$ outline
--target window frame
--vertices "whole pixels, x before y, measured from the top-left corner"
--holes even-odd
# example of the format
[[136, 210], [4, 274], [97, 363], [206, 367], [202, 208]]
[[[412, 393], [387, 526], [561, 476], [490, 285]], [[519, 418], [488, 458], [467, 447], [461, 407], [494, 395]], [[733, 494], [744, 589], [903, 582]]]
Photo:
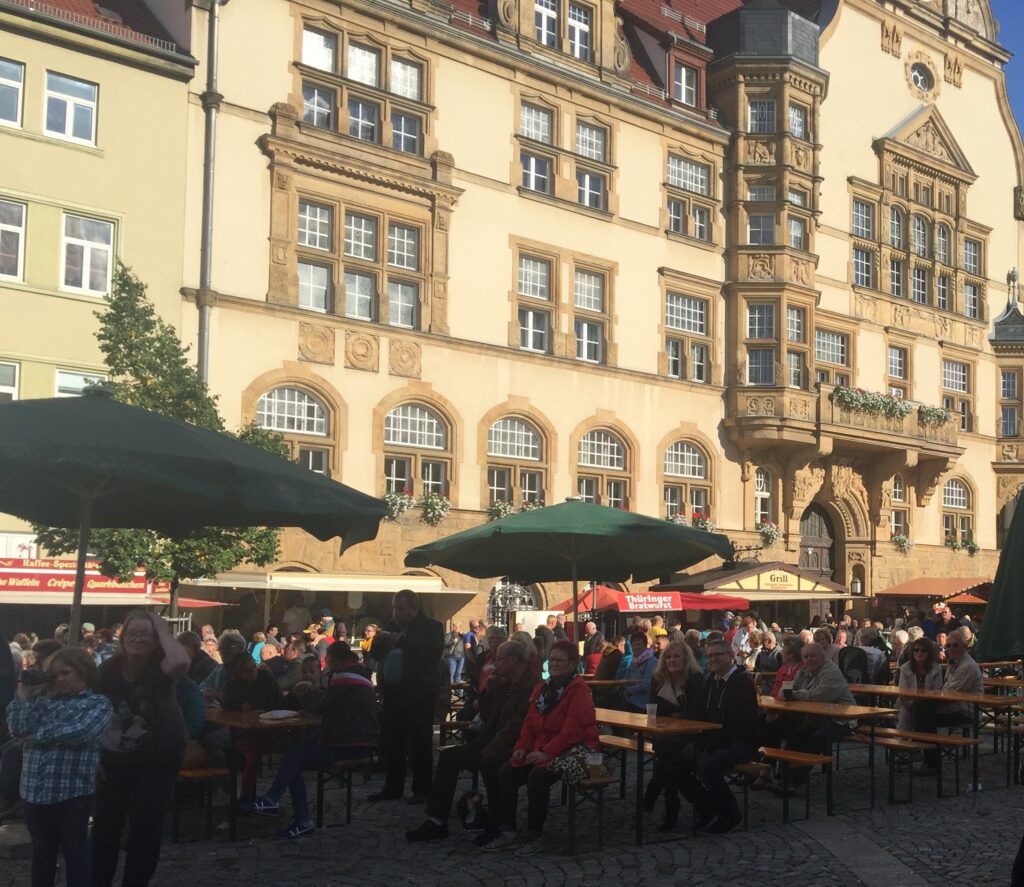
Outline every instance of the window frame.
[[[599, 426], [582, 433], [576, 443], [574, 465], [573, 486], [584, 500], [629, 510], [632, 481], [632, 455], [628, 444], [623, 436], [609, 427]], [[622, 465], [618, 467], [597, 462], [585, 462], [582, 455], [584, 444], [592, 435], [603, 435], [611, 439], [620, 449]], [[621, 495], [622, 505], [615, 504]]]
[[[404, 488], [412, 495], [419, 497], [427, 492], [437, 492], [450, 498], [454, 475], [454, 429], [445, 415], [433, 404], [417, 400], [409, 400], [395, 405], [383, 416], [382, 429], [384, 475], [382, 479], [383, 493], [396, 492], [391, 487], [391, 478], [388, 472], [388, 461], [403, 463], [408, 467]], [[440, 446], [389, 439], [389, 419], [401, 410], [408, 407], [419, 410], [434, 420], [441, 429], [442, 442]]]
[[28, 221], [28, 204], [23, 202], [0, 197], [0, 204], [7, 204], [14, 207], [19, 207], [21, 211], [21, 224], [17, 227], [0, 219], [0, 238], [5, 232], [16, 234], [18, 241], [16, 259], [16, 269], [14, 274], [6, 274], [0, 271], [0, 280], [15, 282], [24, 282], [25, 266], [24, 260]]
[[21, 366], [19, 362], [6, 360], [0, 361], [0, 368], [5, 367], [10, 367], [13, 371], [13, 382], [9, 385], [0, 381], [0, 403], [17, 401], [19, 399], [21, 375]]
[[0, 75], [0, 89], [12, 89], [15, 93], [15, 119], [0, 117], [0, 125], [22, 129], [24, 116], [25, 80], [26, 63], [7, 57], [0, 57], [0, 62], [6, 62], [20, 69], [20, 79], [16, 81]]
[[[110, 292], [115, 254], [117, 230], [113, 221], [64, 211], [61, 217], [60, 278], [60, 287], [61, 291], [101, 297], [106, 295]], [[81, 238], [70, 238], [67, 234], [67, 223], [69, 219], [78, 219], [107, 226], [110, 232], [110, 241], [107, 245], [97, 241], [87, 241]], [[90, 274], [94, 247], [98, 251], [107, 250], [105, 288], [101, 290], [94, 289], [87, 285]], [[68, 246], [82, 245], [82, 286], [69, 285], [66, 281]]]
[[[543, 505], [546, 499], [546, 484], [548, 475], [547, 444], [539, 425], [530, 418], [517, 414], [505, 414], [488, 425], [485, 448], [485, 501], [490, 505], [497, 501], [493, 493], [499, 488], [492, 481], [492, 473], [507, 472], [507, 480], [503, 490], [511, 494], [504, 500], [521, 509], [525, 504]], [[520, 454], [499, 452], [492, 444], [492, 433], [499, 424], [507, 421], [521, 423], [536, 438], [537, 454], [533, 457]], [[527, 490], [536, 487], [537, 493], [527, 501]]]
[[[44, 70], [43, 113], [42, 126], [44, 135], [73, 143], [95, 147], [97, 143], [98, 119], [98, 110], [100, 98], [100, 85], [96, 83], [48, 69]], [[51, 75], [90, 87], [94, 90], [94, 98], [87, 99], [56, 91], [50, 84]], [[49, 111], [51, 99], [65, 102], [65, 124], [63, 132], [49, 128]], [[74, 135], [75, 112], [80, 107], [88, 109], [90, 114], [90, 134], [87, 139]]]

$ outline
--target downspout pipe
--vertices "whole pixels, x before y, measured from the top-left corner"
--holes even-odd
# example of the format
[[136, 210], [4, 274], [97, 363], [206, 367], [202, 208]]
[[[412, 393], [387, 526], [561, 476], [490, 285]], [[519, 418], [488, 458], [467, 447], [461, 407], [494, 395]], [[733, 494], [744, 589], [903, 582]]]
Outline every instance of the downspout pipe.
[[212, 252], [214, 228], [214, 176], [216, 160], [216, 132], [219, 110], [223, 97], [218, 90], [219, 48], [219, 10], [226, 0], [209, 0], [206, 64], [207, 73], [205, 90], [200, 97], [204, 113], [204, 141], [202, 211], [200, 257], [200, 275], [197, 302], [199, 314], [197, 359], [199, 376], [203, 383], [208, 383], [209, 369], [209, 348], [211, 312], [215, 297], [212, 287]]

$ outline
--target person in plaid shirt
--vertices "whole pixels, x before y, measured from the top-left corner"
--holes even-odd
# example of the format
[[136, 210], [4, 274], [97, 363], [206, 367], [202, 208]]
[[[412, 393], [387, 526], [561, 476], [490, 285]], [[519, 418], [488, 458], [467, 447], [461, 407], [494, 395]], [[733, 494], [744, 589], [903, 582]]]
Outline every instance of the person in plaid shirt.
[[43, 664], [44, 684], [20, 683], [17, 697], [6, 707], [9, 732], [25, 744], [20, 790], [24, 802], [25, 820], [33, 843], [32, 887], [52, 887], [55, 881], [58, 850], [64, 854], [67, 887], [86, 887], [91, 877], [91, 863], [87, 829], [95, 789], [100, 743], [113, 715], [110, 700], [91, 689], [97, 677], [94, 658], [77, 647], [55, 651]]

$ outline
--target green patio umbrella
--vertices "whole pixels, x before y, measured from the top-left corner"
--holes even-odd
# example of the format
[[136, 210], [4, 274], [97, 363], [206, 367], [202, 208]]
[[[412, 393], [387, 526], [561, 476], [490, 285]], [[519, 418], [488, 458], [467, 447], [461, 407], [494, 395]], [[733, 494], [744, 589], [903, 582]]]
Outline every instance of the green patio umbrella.
[[375, 538], [386, 507], [383, 502], [232, 437], [114, 401], [104, 389], [90, 389], [83, 397], [28, 400], [0, 404], [0, 511], [43, 525], [79, 529], [78, 565], [69, 636], [77, 639], [86, 552], [91, 528], [151, 529], [172, 537], [200, 527], [298, 526], [321, 540], [342, 536], [342, 549]]
[[1014, 659], [1024, 656], [1024, 507], [1018, 506], [1015, 511], [1003, 545], [991, 592], [989, 596], [981, 629], [973, 655], [977, 661], [996, 661]]
[[571, 499], [557, 505], [540, 508], [493, 521], [410, 550], [405, 559], [406, 567], [440, 566], [478, 578], [508, 576], [524, 584], [549, 581], [573, 581], [573, 622], [579, 609], [578, 579], [583, 578], [610, 581], [643, 581], [664, 576], [715, 555], [730, 560], [734, 548], [726, 536], [601, 505]]

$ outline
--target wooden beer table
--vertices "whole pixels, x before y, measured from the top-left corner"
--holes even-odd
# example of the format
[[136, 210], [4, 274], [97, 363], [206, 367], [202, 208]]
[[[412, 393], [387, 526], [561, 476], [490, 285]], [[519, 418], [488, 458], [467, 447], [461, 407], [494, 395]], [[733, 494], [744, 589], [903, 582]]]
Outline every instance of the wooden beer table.
[[649, 719], [646, 714], [619, 711], [610, 709], [598, 708], [596, 714], [597, 724], [633, 731], [636, 735], [636, 846], [643, 845], [643, 758], [645, 737], [653, 738], [700, 733], [713, 730], [720, 730], [723, 726], [717, 723], [671, 718], [659, 718]]

